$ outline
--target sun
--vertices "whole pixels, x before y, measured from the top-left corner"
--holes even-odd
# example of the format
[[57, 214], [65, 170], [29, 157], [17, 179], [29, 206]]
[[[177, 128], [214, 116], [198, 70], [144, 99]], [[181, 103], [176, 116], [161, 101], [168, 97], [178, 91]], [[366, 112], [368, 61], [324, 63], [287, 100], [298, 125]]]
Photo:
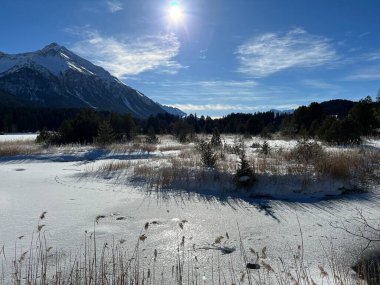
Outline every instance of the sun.
[[174, 1], [170, 3], [170, 6], [168, 12], [168, 19], [170, 23], [177, 24], [183, 22], [184, 16], [184, 15], [183, 11], [178, 2]]

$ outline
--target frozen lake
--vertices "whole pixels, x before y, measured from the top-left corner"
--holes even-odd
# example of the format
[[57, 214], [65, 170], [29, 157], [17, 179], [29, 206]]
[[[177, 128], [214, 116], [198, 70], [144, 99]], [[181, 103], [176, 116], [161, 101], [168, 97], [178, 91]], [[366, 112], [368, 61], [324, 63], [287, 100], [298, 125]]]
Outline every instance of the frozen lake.
[[[302, 230], [306, 261], [311, 270], [317, 269], [319, 265], [326, 266], [327, 260], [323, 248], [327, 249], [333, 244], [344, 265], [348, 267], [355, 261], [354, 253], [363, 245], [363, 241], [354, 238], [342, 230], [333, 228], [330, 224], [352, 219], [358, 208], [376, 218], [380, 216], [380, 199], [378, 187], [373, 193], [350, 195], [312, 203], [289, 202], [264, 199], [234, 199], [209, 195], [172, 193], [163, 198], [129, 185], [116, 184], [111, 181], [86, 178], [80, 177], [95, 161], [88, 160], [85, 150], [77, 155], [37, 155], [29, 157], [10, 157], [0, 158], [0, 248], [4, 245], [6, 257], [11, 260], [14, 255], [15, 241], [19, 250], [28, 249], [32, 233], [36, 231], [40, 214], [46, 210], [45, 230], [49, 245], [67, 252], [76, 252], [82, 244], [85, 231], [92, 232], [95, 223], [97, 238], [110, 243], [124, 239], [132, 248], [143, 231], [145, 223], [155, 221], [146, 232], [147, 238], [143, 244], [143, 256], [148, 260], [152, 256], [152, 252], [157, 248], [161, 264], [170, 264], [175, 260], [176, 248], [184, 235], [187, 250], [198, 257], [199, 266], [207, 273], [211, 258], [220, 258], [222, 263], [234, 262], [237, 268], [243, 269], [245, 265], [241, 259], [240, 238], [246, 250], [250, 247], [259, 250], [266, 246], [269, 259], [275, 261], [278, 257], [289, 258], [301, 242], [300, 225]], [[223, 255], [213, 244], [218, 236], [224, 236], [224, 245], [236, 250], [230, 254]], [[95, 220], [100, 214], [105, 216], [96, 225]], [[186, 220], [182, 229], [178, 226], [182, 220]], [[20, 241], [18, 236], [25, 236]]]

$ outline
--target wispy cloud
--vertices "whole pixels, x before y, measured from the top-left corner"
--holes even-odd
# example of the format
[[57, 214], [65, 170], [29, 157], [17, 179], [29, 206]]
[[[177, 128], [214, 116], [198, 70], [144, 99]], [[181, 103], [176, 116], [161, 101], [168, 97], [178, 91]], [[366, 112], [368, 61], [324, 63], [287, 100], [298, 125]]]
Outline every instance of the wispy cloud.
[[380, 50], [375, 50], [377, 51], [373, 51], [369, 53], [368, 53], [365, 55], [368, 61], [373, 61], [380, 60]]
[[324, 89], [328, 90], [337, 89], [340, 87], [338, 85], [332, 84], [321, 80], [313, 79], [304, 79], [306, 80], [302, 80], [302, 82], [305, 86], [318, 89]]
[[82, 38], [70, 46], [70, 49], [91, 61], [95, 64], [101, 66], [117, 77], [122, 78], [131, 75], [136, 75], [148, 71], [154, 70], [158, 72], [174, 74], [180, 69], [185, 67], [173, 59], [179, 54], [180, 42], [174, 33], [145, 36], [141, 36], [134, 38], [120, 38], [101, 35], [98, 31], [71, 29], [66, 30]]
[[200, 49], [199, 55], [200, 53], [199, 57], [201, 60], [205, 60], [207, 57], [207, 55], [208, 49], [202, 49], [201, 51]]
[[348, 81], [375, 81], [380, 80], [380, 65], [373, 65], [375, 66], [371, 66], [360, 69], [345, 77], [343, 80]]
[[109, 0], [106, 2], [108, 10], [112, 13], [113, 13], [123, 10], [123, 6], [122, 3], [116, 0]]
[[258, 85], [259, 84], [255, 81], [251, 80], [210, 80], [208, 81], [178, 81], [177, 80], [176, 85], [189, 86], [194, 86], [194, 85], [202, 87], [223, 88], [248, 88], [248, 89]]
[[264, 77], [289, 68], [316, 67], [336, 62], [339, 58], [330, 40], [324, 37], [310, 34], [306, 31], [300, 28], [295, 28], [284, 34], [272, 33], [267, 33], [252, 39], [238, 47], [235, 53], [240, 63], [239, 71], [255, 77]]
[[247, 100], [254, 101], [263, 98], [260, 96], [255, 96], [256, 88], [258, 84], [256, 81], [250, 80], [207, 80], [203, 81], [193, 80], [183, 81], [179, 80], [171, 81], [164, 80], [166, 81], [143, 81], [142, 84], [147, 85], [155, 85], [155, 93], [166, 94], [172, 94], [174, 89], [175, 91], [176, 102], [179, 98], [191, 97], [191, 100], [199, 100], [203, 101], [210, 100], [234, 100], [238, 99], [242, 101]]
[[370, 32], [365, 32], [361, 34], [357, 37], [362, 38], [368, 36], [372, 33]]
[[170, 106], [178, 108], [184, 111], [204, 111], [211, 110], [216, 111], [235, 110], [241, 110], [239, 111], [246, 110], [252, 110], [252, 107], [243, 106], [239, 105], [233, 105], [213, 104], [198, 105], [192, 104], [173, 104]]
[[[297, 96], [293, 96], [295, 91], [292, 86], [288, 86], [262, 85], [253, 80], [219, 80], [206, 80], [202, 81], [194, 80], [183, 81], [175, 80], [153, 81], [142, 81], [138, 83], [136, 87], [146, 93], [153, 99], [163, 104], [179, 108], [188, 113], [193, 113], [208, 115], [221, 115], [233, 112], [250, 112], [265, 111], [271, 109], [288, 109], [301, 104], [305, 97], [304, 93], [301, 101]], [[283, 94], [287, 94], [285, 99]]]
[[267, 111], [272, 108], [273, 109], [282, 109], [280, 110], [289, 109], [294, 109], [300, 105], [259, 105], [253, 106], [235, 105], [213, 104], [198, 105], [192, 104], [173, 104], [169, 106], [178, 108], [184, 111], [223, 111], [244, 112], [248, 112]]

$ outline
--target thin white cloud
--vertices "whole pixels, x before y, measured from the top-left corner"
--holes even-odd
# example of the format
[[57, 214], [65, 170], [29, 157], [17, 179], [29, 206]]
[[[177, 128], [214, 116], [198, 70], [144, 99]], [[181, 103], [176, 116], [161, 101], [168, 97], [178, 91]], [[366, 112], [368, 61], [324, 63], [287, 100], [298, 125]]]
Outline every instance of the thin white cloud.
[[336, 51], [332, 45], [329, 39], [324, 37], [310, 34], [306, 31], [299, 28], [295, 28], [284, 34], [272, 33], [267, 33], [257, 37], [239, 46], [235, 52], [240, 63], [239, 71], [255, 77], [264, 77], [283, 70], [291, 68], [295, 68], [316, 67], [336, 62], [339, 58]]
[[205, 60], [207, 57], [207, 55], [208, 49], [202, 49], [201, 51], [200, 49], [200, 53], [199, 57], [201, 60]]
[[210, 80], [208, 81], [177, 81], [176, 80], [175, 85], [180, 86], [196, 86], [203, 87], [224, 88], [236, 88], [234, 87], [241, 88], [248, 88], [248, 89], [258, 85], [259, 84], [255, 81], [251, 80]]
[[110, 0], [106, 2], [108, 10], [109, 10], [109, 12], [113, 13], [123, 10], [123, 6], [122, 3], [116, 0]]
[[358, 70], [351, 74], [347, 76], [342, 80], [347, 81], [376, 81], [380, 80], [380, 65], [374, 65], [376, 66], [371, 66]]
[[365, 55], [368, 61], [376, 61], [380, 60], [380, 50], [378, 50], [368, 53]]
[[334, 84], [329, 83], [321, 80], [311, 79], [306, 79], [301, 81], [306, 86], [318, 89], [323, 89], [330, 90], [339, 88], [339, 86]]
[[246, 106], [238, 105], [234, 105], [214, 104], [196, 105], [194, 104], [173, 104], [170, 106], [177, 108], [178, 108], [184, 111], [208, 111], [206, 110], [221, 111], [231, 110], [242, 111], [250, 111], [258, 109], [258, 107]]
[[184, 67], [173, 59], [179, 54], [180, 43], [175, 34], [163, 34], [151, 36], [142, 36], [134, 38], [123, 39], [109, 36], [103, 36], [95, 31], [83, 30], [79, 32], [76, 30], [66, 29], [74, 34], [83, 38], [70, 46], [70, 49], [89, 60], [95, 64], [103, 67], [116, 77], [123, 78], [127, 76], [140, 74], [140, 73], [154, 70], [159, 72], [173, 74], [177, 73], [179, 69]]
[[357, 37], [362, 38], [368, 36], [372, 33], [370, 32], [365, 32], [361, 34]]
[[283, 110], [294, 109], [300, 106], [295, 104], [279, 105], [262, 105], [250, 106], [240, 105], [218, 104], [206, 104], [202, 105], [198, 104], [197, 105], [193, 104], [172, 104], [168, 106], [178, 108], [184, 111], [223, 111], [244, 112], [248, 112], [267, 111], [271, 109], [276, 109]]

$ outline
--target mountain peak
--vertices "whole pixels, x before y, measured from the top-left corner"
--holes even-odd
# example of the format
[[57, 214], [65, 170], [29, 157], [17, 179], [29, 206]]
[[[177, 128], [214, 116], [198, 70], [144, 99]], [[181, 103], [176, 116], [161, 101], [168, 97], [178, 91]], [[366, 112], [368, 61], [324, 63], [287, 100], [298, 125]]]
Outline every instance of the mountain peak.
[[39, 51], [0, 56], [0, 89], [5, 91], [24, 100], [39, 104], [45, 107], [73, 107], [77, 108], [88, 107], [106, 111], [120, 112], [124, 113], [128, 112], [140, 118], [159, 113], [166, 113], [161, 106], [139, 92], [124, 84], [104, 69], [79, 56], [57, 43], [53, 42]]
[[45, 46], [42, 50], [43, 51], [54, 50], [58, 50], [62, 48], [62, 46], [61, 46], [55, 42], [53, 42]]

